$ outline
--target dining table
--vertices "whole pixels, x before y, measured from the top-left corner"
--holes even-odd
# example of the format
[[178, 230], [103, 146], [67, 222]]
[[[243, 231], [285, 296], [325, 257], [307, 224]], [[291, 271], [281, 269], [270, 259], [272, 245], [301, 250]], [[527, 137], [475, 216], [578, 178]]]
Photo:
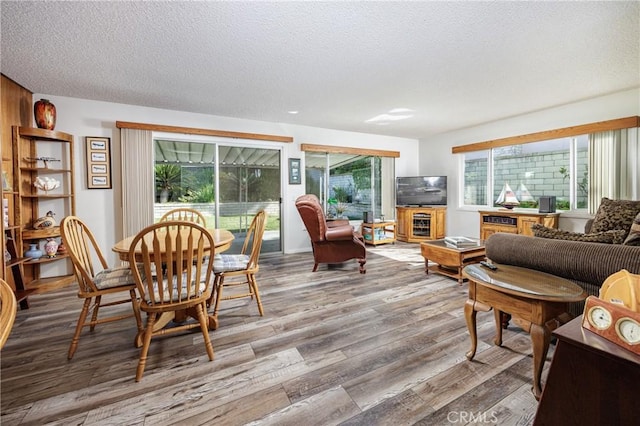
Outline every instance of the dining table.
[[[224, 229], [212, 228], [207, 228], [207, 231], [212, 235], [214, 242], [214, 253], [219, 253], [229, 249], [235, 237], [230, 231]], [[164, 312], [158, 319], [154, 325], [154, 331], [160, 330], [168, 325], [171, 321], [180, 322], [186, 321], [190, 317], [198, 318], [196, 314], [188, 310], [184, 312]], [[112, 247], [112, 251], [116, 253], [120, 260], [128, 262], [132, 261], [129, 257], [130, 246], [136, 235], [125, 238], [117, 243]], [[218, 320], [216, 315], [210, 313], [208, 323], [209, 329], [214, 330], [218, 328]], [[153, 253], [153, 257], [159, 255], [163, 261], [167, 256], [167, 252], [161, 239], [159, 253]], [[136, 337], [136, 346], [141, 347], [144, 332], [140, 332]], [[135, 252], [137, 258], [132, 260], [137, 261], [141, 260], [137, 256], [142, 251], [140, 246]], [[209, 249], [207, 241], [205, 246], [205, 250]], [[182, 246], [187, 247], [186, 241]], [[150, 239], [153, 236], [147, 235]], [[216, 291], [213, 287], [211, 291]]]

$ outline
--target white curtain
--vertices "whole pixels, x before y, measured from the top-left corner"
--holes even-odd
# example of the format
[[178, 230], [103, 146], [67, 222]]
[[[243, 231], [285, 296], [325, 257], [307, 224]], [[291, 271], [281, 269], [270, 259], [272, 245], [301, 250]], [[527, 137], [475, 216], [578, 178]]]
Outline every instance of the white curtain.
[[638, 128], [632, 128], [623, 130], [621, 162], [622, 163], [620, 179], [620, 189], [621, 197], [625, 199], [640, 200], [640, 133]]
[[153, 223], [154, 193], [153, 143], [151, 131], [121, 128], [121, 135], [122, 196], [123, 212], [123, 231], [125, 237], [134, 235], [145, 227]]
[[637, 128], [627, 129], [594, 133], [589, 135], [589, 150], [590, 154], [589, 167], [590, 172], [589, 181], [590, 188], [589, 211], [592, 215], [596, 212], [602, 198], [606, 197], [612, 199], [638, 199], [639, 193], [639, 181], [640, 177], [638, 169], [639, 163], [640, 144]]
[[[395, 158], [391, 157], [382, 157], [381, 162], [381, 169], [380, 173], [381, 179], [381, 212], [374, 212], [385, 215], [387, 220], [393, 219], [395, 216], [395, 179], [392, 178], [395, 176]], [[376, 181], [372, 179], [372, 183]]]

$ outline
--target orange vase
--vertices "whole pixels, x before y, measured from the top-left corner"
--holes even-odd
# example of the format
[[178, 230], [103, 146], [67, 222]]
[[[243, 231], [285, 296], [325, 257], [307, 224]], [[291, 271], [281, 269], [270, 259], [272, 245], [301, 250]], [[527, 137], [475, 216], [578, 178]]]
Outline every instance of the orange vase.
[[34, 103], [34, 114], [37, 127], [43, 129], [52, 130], [55, 128], [56, 120], [56, 110], [55, 105], [51, 103], [46, 99], [41, 99]]

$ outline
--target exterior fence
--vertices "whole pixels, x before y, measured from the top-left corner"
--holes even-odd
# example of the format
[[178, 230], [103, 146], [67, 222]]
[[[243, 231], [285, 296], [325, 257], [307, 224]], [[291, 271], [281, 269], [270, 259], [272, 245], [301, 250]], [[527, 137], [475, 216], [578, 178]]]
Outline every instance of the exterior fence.
[[[543, 195], [555, 195], [558, 200], [568, 200], [570, 191], [568, 179], [560, 171], [561, 167], [569, 168], [569, 151], [554, 151], [529, 155], [507, 156], [499, 157], [494, 159], [494, 172], [495, 178], [494, 192], [492, 200], [496, 201], [505, 182], [509, 184], [513, 191], [517, 191], [520, 183], [524, 184], [533, 198], [537, 200]], [[485, 205], [487, 167], [487, 159], [482, 159], [465, 161], [465, 205]], [[578, 182], [586, 181], [588, 157], [587, 151], [578, 151], [577, 174]], [[579, 189], [577, 196], [579, 205], [583, 202], [586, 206], [587, 194]]]
[[[270, 202], [264, 202], [220, 203], [220, 216], [239, 216], [244, 214], [255, 215], [259, 210], [264, 209], [270, 217], [280, 217], [280, 204], [277, 200]], [[171, 202], [169, 203], [156, 203], [154, 207], [154, 221], [158, 221], [166, 212], [176, 208], [191, 208], [200, 212], [207, 216], [215, 217], [216, 203], [179, 203]]]

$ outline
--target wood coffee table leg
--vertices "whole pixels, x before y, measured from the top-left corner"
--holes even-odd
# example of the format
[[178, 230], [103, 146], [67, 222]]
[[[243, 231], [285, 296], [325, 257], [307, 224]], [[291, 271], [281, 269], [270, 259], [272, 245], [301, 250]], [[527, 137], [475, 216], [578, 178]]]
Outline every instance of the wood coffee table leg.
[[512, 317], [511, 314], [505, 313], [503, 312], [501, 316], [501, 325], [504, 330], [508, 329], [509, 323]]
[[475, 354], [477, 347], [476, 319], [477, 312], [474, 308], [475, 301], [468, 299], [465, 304], [464, 310], [465, 318], [468, 329], [470, 335], [471, 343], [471, 348], [466, 354], [467, 360], [472, 360]]
[[495, 345], [500, 346], [502, 346], [502, 320], [504, 313], [498, 309], [494, 309], [494, 317], [496, 325], [496, 333], [494, 341]]
[[533, 352], [533, 365], [534, 369], [533, 380], [533, 392], [536, 400], [539, 400], [542, 393], [541, 378], [543, 368], [549, 346], [551, 333], [546, 327], [536, 324], [531, 324], [530, 336], [531, 336]]

